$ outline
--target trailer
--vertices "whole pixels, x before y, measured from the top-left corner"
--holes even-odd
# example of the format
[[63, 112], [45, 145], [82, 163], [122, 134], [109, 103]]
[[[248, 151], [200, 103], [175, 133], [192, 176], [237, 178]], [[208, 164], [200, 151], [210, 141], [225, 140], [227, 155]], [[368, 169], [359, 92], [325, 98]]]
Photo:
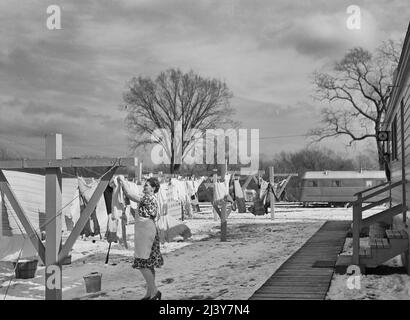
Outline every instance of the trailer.
[[373, 187], [386, 182], [386, 176], [384, 171], [366, 171], [362, 170], [360, 171], [308, 171], [302, 176], [300, 201], [306, 206], [310, 204], [327, 204], [333, 206], [344, 206], [356, 199], [354, 195], [362, 190]]

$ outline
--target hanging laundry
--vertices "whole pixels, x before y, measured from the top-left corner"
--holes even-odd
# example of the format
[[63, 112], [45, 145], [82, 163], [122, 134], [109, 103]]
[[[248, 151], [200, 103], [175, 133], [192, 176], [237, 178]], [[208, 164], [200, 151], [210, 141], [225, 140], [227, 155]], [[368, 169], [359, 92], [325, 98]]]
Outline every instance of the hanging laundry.
[[108, 215], [107, 228], [106, 234], [105, 236], [107, 241], [110, 243], [112, 242], [117, 243], [119, 239], [118, 234], [119, 219], [114, 218], [111, 213]]
[[113, 188], [109, 185], [108, 185], [105, 190], [103, 195], [104, 195], [105, 204], [106, 206], [106, 210], [108, 215], [112, 213], [112, 200]]
[[258, 216], [260, 215], [264, 215], [268, 213], [268, 208], [270, 204], [269, 201], [269, 195], [271, 191], [272, 193], [272, 188], [270, 183], [262, 179], [261, 178], [260, 183], [259, 196], [255, 199], [253, 204], [249, 209], [249, 211], [253, 214]]
[[215, 183], [214, 184], [214, 202], [222, 200], [228, 195], [228, 190], [225, 182], [217, 182]]
[[163, 216], [167, 214], [166, 209], [167, 211], [167, 186], [165, 183], [161, 183], [160, 186], [159, 190], [157, 194], [157, 198], [159, 206], [159, 212], [160, 216]]
[[[90, 200], [98, 184], [93, 181], [93, 182], [89, 184], [80, 176], [78, 179], [78, 185], [80, 197], [80, 212], [82, 213]], [[90, 217], [87, 221], [85, 226], [80, 235], [84, 235], [85, 237], [99, 235], [101, 236], [100, 225], [97, 216], [95, 207]]]
[[246, 211], [246, 205], [244, 196], [242, 188], [241, 188], [239, 180], [234, 180], [234, 187], [235, 199], [239, 213], [245, 213]]
[[268, 182], [262, 179], [261, 182], [259, 195], [259, 199], [264, 199], [266, 195], [268, 190], [269, 184]]
[[195, 179], [193, 182], [194, 188], [194, 192], [197, 193], [198, 193], [199, 188], [202, 183], [206, 180], [206, 177], [202, 177], [198, 179]]
[[122, 215], [123, 212], [125, 208], [125, 201], [123, 191], [116, 178], [113, 178], [110, 182], [110, 184], [113, 189], [112, 197], [112, 201], [111, 214], [112, 214], [114, 218], [119, 219]]
[[[123, 194], [124, 199], [124, 203], [126, 207], [126, 211], [125, 209], [127, 220], [131, 221], [135, 218], [138, 213], [138, 203], [133, 201], [129, 199], [124, 195]], [[137, 195], [142, 198], [144, 194], [143, 195], [143, 190], [144, 186], [131, 181], [129, 181], [125, 180], [124, 182], [128, 187], [128, 188], [133, 194]]]

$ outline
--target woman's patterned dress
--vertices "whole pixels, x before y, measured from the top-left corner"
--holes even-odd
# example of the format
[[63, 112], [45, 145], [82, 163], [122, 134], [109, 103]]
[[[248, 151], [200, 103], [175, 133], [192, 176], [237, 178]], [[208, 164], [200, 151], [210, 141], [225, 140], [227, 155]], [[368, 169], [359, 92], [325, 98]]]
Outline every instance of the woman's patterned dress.
[[[158, 268], [162, 266], [164, 262], [160, 250], [160, 243], [158, 234], [158, 230], [157, 232], [152, 246], [150, 255], [148, 259], [134, 258], [133, 268], [140, 269], [146, 268], [149, 269]], [[140, 216], [147, 218], [150, 218], [154, 221], [158, 214], [159, 209], [158, 207], [158, 203], [154, 195], [144, 195], [139, 205], [138, 211]]]

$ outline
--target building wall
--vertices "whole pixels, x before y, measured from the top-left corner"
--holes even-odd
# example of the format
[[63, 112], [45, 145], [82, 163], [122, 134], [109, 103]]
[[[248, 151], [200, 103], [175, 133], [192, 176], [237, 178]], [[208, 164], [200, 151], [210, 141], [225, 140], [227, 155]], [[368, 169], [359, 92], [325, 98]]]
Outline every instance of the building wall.
[[[410, 77], [408, 72], [407, 75], [407, 80], [405, 83], [402, 93], [397, 101], [393, 113], [389, 122], [389, 129], [391, 132], [391, 127], [395, 115], [397, 118], [397, 141], [398, 159], [391, 162], [391, 174], [393, 182], [401, 180], [402, 176], [402, 147], [401, 134], [402, 130], [401, 125], [401, 116], [400, 105], [402, 100], [404, 103], [404, 141], [405, 149], [404, 151], [406, 175], [406, 179], [410, 181]], [[400, 203], [402, 200], [402, 189], [398, 187], [392, 190], [393, 203]], [[407, 204], [410, 208], [410, 185], [408, 182], [406, 190], [406, 196]]]
[[[408, 182], [406, 185], [406, 202], [409, 209], [410, 207], [410, 24], [409, 27], [404, 44], [398, 70], [388, 108], [384, 126], [384, 129], [392, 132], [392, 125], [396, 115], [397, 121], [397, 151], [398, 159], [396, 160], [391, 159], [390, 167], [391, 171], [391, 178], [392, 182], [400, 181], [402, 178], [403, 156], [405, 161], [405, 177]], [[392, 200], [393, 204], [403, 203], [402, 187], [397, 187], [392, 190]], [[404, 124], [403, 129], [401, 123], [401, 105], [402, 101], [404, 105]], [[402, 139], [401, 134], [404, 127], [404, 154], [402, 154]], [[392, 157], [392, 143], [390, 140], [390, 153]], [[395, 220], [398, 221], [403, 217], [397, 216]]]

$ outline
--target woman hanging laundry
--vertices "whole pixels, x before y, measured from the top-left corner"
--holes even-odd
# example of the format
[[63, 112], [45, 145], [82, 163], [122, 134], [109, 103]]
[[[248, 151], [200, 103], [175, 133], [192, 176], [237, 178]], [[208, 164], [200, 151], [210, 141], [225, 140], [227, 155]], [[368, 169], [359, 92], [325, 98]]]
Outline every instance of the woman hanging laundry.
[[135, 193], [129, 186], [123, 176], [119, 176], [118, 181], [121, 185], [125, 194], [129, 199], [138, 203], [138, 213], [135, 218], [135, 236], [134, 262], [132, 267], [140, 270], [147, 284], [147, 293], [141, 300], [161, 300], [161, 293], [157, 288], [155, 284], [155, 268], [160, 268], [163, 264], [163, 258], [160, 251], [160, 243], [155, 221], [159, 214], [159, 206], [155, 194], [159, 191], [160, 185], [158, 179], [154, 178], [149, 178], [144, 185], [143, 196]]

